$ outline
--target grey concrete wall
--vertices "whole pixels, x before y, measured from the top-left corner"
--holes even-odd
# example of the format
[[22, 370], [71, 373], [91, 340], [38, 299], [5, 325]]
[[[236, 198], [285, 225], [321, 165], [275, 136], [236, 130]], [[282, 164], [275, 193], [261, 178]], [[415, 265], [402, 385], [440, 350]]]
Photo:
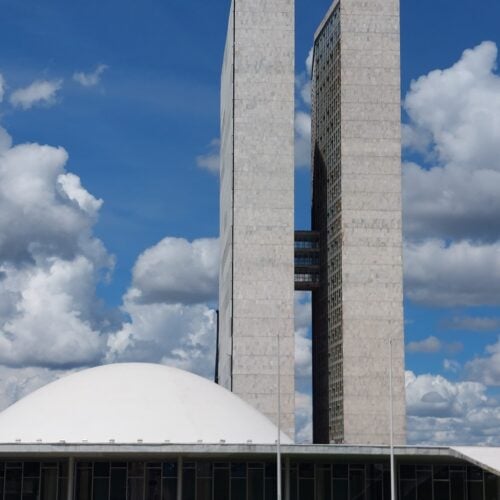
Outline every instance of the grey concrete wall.
[[[224, 116], [222, 130], [221, 230], [222, 246], [220, 298], [221, 347], [233, 353], [232, 372], [228, 371], [230, 357], [221, 350], [221, 372], [225, 386], [232, 375], [232, 390], [276, 422], [277, 416], [277, 336], [281, 338], [281, 406], [283, 430], [294, 437], [294, 271], [293, 267], [294, 223], [294, 144], [294, 0], [233, 0], [223, 82], [223, 109], [233, 111], [232, 137], [225, 128]], [[227, 85], [230, 72], [233, 77], [232, 85]]]
[[399, 0], [341, 0], [341, 82], [342, 218], [343, 248], [342, 257], [343, 307], [344, 442], [351, 444], [387, 444], [389, 440], [389, 338], [394, 340], [393, 364], [394, 376], [394, 417], [395, 443], [405, 444], [405, 398], [404, 375], [401, 170]]

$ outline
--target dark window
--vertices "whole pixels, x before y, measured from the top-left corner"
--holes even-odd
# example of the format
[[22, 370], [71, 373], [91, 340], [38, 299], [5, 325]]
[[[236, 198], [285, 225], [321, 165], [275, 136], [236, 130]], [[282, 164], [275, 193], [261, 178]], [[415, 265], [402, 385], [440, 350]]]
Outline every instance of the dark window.
[[417, 500], [417, 496], [416, 483], [414, 480], [401, 480], [401, 496], [402, 500]]
[[334, 464], [332, 469], [333, 477], [334, 478], [340, 478], [347, 479], [348, 477], [348, 467], [349, 466], [345, 465]]
[[231, 477], [234, 478], [246, 478], [246, 464], [244, 463], [234, 463], [232, 464], [231, 465]]
[[314, 478], [314, 464], [310, 463], [302, 463], [300, 464], [299, 465], [299, 477], [302, 478]]
[[161, 469], [157, 468], [146, 468], [145, 495], [145, 500], [161, 500]]
[[450, 476], [449, 475], [449, 466], [435, 466], [434, 469], [434, 479], [437, 480], [448, 480]]
[[246, 479], [232, 479], [231, 482], [231, 500], [246, 500]]
[[349, 474], [350, 492], [350, 500], [364, 500], [365, 486], [365, 477], [364, 470], [353, 470], [352, 467]]
[[144, 481], [143, 477], [137, 478], [128, 478], [128, 483], [127, 500], [143, 500], [144, 494]]
[[5, 500], [19, 500], [21, 497], [22, 473], [22, 469], [7, 469], [5, 473]]
[[212, 464], [208, 462], [197, 462], [197, 500], [212, 500]]
[[168, 478], [164, 478], [166, 479], [163, 479], [163, 487], [162, 500], [176, 500], [177, 496], [177, 479]]
[[305, 499], [314, 499], [314, 479], [299, 478], [299, 498], [300, 500]]
[[27, 477], [39, 477], [40, 473], [40, 462], [25, 462], [24, 467], [24, 476]]
[[485, 500], [499, 500], [498, 495], [500, 491], [500, 478], [494, 475], [489, 473], [485, 473]]
[[450, 471], [450, 478], [451, 500], [465, 500], [465, 472], [460, 472]]
[[316, 498], [319, 500], [330, 500], [331, 496], [331, 467], [328, 465], [321, 465], [316, 467]]
[[417, 470], [417, 500], [428, 500], [432, 498], [432, 470]]
[[143, 477], [144, 473], [144, 463], [142, 462], [130, 462], [128, 465], [128, 473], [129, 477]]
[[41, 482], [41, 500], [54, 500], [57, 496], [57, 469], [50, 468], [52, 469], [42, 469]]
[[333, 498], [336, 500], [348, 500], [348, 480], [346, 479], [334, 479], [333, 482]]
[[[68, 478], [59, 478], [58, 486], [59, 496], [58, 495], [59, 500], [63, 500], [63, 499], [67, 498], [68, 488]], [[52, 500], [56, 497], [50, 497], [50, 500]]]
[[95, 462], [94, 465], [94, 476], [97, 477], [109, 477], [109, 472], [110, 466], [109, 462]]
[[248, 473], [248, 500], [262, 500], [264, 495], [264, 468], [249, 468]]
[[127, 470], [122, 468], [118, 469], [111, 469], [111, 479], [110, 500], [123, 500], [126, 496]]
[[93, 487], [93, 495], [92, 500], [109, 500], [109, 487], [110, 485], [109, 478], [94, 478]]
[[29, 478], [25, 477], [23, 481], [23, 494], [22, 496], [23, 500], [38, 500], [39, 496], [39, 478]]
[[[468, 498], [469, 500], [482, 499], [483, 497], [483, 485], [482, 481], [472, 481], [468, 482]], [[438, 500], [440, 499], [435, 499]]]
[[474, 466], [468, 466], [467, 469], [467, 479], [470, 481], [482, 481], [483, 479], [483, 473], [482, 469], [479, 468]]
[[297, 473], [297, 468], [295, 467], [290, 470], [290, 496], [291, 500], [297, 500], [298, 489], [297, 484], [298, 480]]
[[415, 479], [416, 477], [416, 469], [415, 465], [401, 465], [400, 468], [400, 475], [401, 479]]
[[195, 472], [196, 472], [194, 468], [184, 468], [183, 475], [183, 500], [195, 500], [195, 482], [196, 476]]
[[230, 479], [229, 468], [223, 469], [214, 469], [214, 496], [215, 500], [229, 500], [229, 487]]
[[163, 470], [163, 477], [174, 478], [178, 477], [177, 476], [177, 463], [175, 462], [166, 462], [165, 464], [164, 462], [162, 466]]
[[92, 474], [91, 469], [81, 469], [79, 468], [77, 472], [76, 489], [76, 500], [91, 500]]
[[[434, 500], [450, 500], [450, 483], [447, 481], [434, 481]], [[477, 497], [480, 500], [481, 497]]]

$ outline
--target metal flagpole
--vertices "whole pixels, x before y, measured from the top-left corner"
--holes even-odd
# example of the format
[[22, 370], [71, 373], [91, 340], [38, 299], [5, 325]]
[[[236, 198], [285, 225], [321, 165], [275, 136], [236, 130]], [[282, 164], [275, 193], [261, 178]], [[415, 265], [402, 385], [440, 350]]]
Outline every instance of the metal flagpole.
[[390, 380], [389, 381], [390, 394], [389, 398], [390, 402], [390, 466], [391, 488], [391, 500], [396, 500], [395, 479], [395, 465], [393, 431], [393, 365], [393, 341], [391, 337], [390, 342], [390, 357], [389, 366], [390, 364], [389, 376]]
[[281, 500], [282, 496], [281, 477], [282, 473], [281, 468], [281, 386], [281, 378], [280, 355], [280, 336], [278, 332], [277, 339], [277, 393], [278, 391], [277, 400], [277, 418], [278, 422], [277, 427], [278, 431], [277, 442], [277, 500]]

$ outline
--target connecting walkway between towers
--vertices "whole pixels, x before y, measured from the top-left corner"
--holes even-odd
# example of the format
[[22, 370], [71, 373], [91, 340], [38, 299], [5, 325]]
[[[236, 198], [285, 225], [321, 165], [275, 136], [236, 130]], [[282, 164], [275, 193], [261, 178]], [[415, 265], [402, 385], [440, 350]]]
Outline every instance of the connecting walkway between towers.
[[300, 230], [295, 232], [295, 290], [300, 291], [313, 291], [319, 288], [320, 284], [320, 233], [317, 231], [308, 231]]

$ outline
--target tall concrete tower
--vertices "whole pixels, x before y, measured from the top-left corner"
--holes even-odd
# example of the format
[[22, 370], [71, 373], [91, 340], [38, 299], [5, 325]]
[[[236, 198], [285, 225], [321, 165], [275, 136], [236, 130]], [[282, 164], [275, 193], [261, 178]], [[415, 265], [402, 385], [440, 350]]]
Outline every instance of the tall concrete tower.
[[[313, 359], [314, 441], [355, 444], [388, 444], [390, 436], [389, 387], [389, 368], [392, 363], [394, 376], [394, 425], [395, 443], [405, 443], [405, 412], [402, 265], [401, 149], [400, 142], [400, 48], [398, 0], [336, 0], [316, 32], [312, 78], [312, 129], [313, 175], [312, 234], [317, 235], [318, 257], [317, 274], [313, 289]], [[393, 357], [390, 359], [390, 339], [393, 339]]]
[[222, 75], [221, 104], [221, 164], [220, 217], [221, 259], [220, 264], [218, 370], [219, 383], [230, 389], [276, 422], [278, 406], [278, 336], [280, 340], [281, 394], [281, 421], [283, 430], [294, 438], [294, 277], [294, 184], [294, 0], [232, 0]]

